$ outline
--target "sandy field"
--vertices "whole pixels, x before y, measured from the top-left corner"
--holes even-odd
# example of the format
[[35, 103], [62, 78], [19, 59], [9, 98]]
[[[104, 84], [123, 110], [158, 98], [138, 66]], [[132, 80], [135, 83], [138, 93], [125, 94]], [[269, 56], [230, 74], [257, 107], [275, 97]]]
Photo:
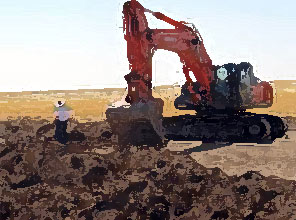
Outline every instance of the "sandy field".
[[[66, 100], [67, 104], [75, 110], [75, 118], [80, 121], [100, 121], [105, 119], [105, 112], [109, 104], [119, 101], [124, 97], [125, 89], [84, 90], [62, 91], [40, 91], [12, 93], [0, 93], [0, 119], [5, 120], [8, 118], [14, 119], [18, 117], [28, 116], [34, 118], [40, 118], [50, 120], [52, 120], [53, 103], [60, 99]], [[296, 81], [288, 81], [275, 81], [272, 83], [274, 88], [274, 102], [273, 107], [261, 109], [250, 109], [250, 111], [257, 113], [265, 113], [282, 116], [296, 116]], [[181, 90], [180, 86], [162, 86], [154, 88], [153, 95], [156, 97], [162, 98], [164, 102], [163, 115], [168, 117], [173, 115], [188, 114], [194, 114], [194, 111], [181, 111], [174, 108], [174, 101], [177, 96], [180, 95]]]

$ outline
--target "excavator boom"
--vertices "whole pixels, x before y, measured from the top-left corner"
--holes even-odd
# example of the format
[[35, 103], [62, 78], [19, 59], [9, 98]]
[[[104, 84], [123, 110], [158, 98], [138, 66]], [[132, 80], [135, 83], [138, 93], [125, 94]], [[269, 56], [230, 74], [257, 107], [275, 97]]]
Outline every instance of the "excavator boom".
[[[125, 3], [123, 12], [124, 16], [124, 25], [125, 39], [127, 42], [127, 56], [130, 63], [130, 67], [131, 71], [130, 76], [126, 76], [128, 83], [129, 99], [133, 102], [138, 102], [142, 100], [146, 101], [151, 98], [152, 80], [152, 58], [155, 51], [159, 49], [162, 49], [174, 52], [178, 54], [183, 65], [183, 71], [187, 81], [191, 83], [192, 81], [189, 75], [189, 71], [192, 71], [195, 77], [200, 84], [202, 90], [205, 90], [210, 102], [210, 83], [213, 77], [211, 68], [212, 66], [212, 62], [205, 48], [200, 34], [187, 25], [183, 22], [176, 21], [159, 12], [154, 12], [143, 7], [139, 2], [133, 0]], [[149, 12], [157, 18], [174, 26], [176, 29], [150, 29], [146, 18], [144, 12]], [[199, 94], [192, 93], [196, 101], [200, 100]]]

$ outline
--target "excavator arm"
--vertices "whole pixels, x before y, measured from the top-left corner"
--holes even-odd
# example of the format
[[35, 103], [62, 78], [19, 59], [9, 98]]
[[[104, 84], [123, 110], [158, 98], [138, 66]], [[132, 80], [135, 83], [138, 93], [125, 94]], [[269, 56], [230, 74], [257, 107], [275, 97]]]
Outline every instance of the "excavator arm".
[[[192, 80], [189, 74], [191, 70], [200, 86], [201, 90], [204, 90], [208, 101], [211, 101], [210, 92], [210, 82], [212, 81], [213, 75], [211, 68], [212, 66], [212, 61], [206, 51], [201, 37], [199, 33], [191, 27], [187, 26], [185, 22], [176, 21], [159, 12], [154, 12], [143, 7], [140, 3], [135, 0], [130, 1], [125, 3], [123, 11], [124, 17], [124, 25], [125, 39], [127, 42], [127, 55], [130, 65], [131, 72], [125, 77], [128, 83], [128, 95], [127, 99], [130, 103], [144, 101], [152, 100], [152, 58], [155, 51], [159, 49], [163, 49], [177, 53], [183, 65], [183, 71], [189, 86], [187, 87], [192, 95], [192, 99], [195, 103], [201, 100], [200, 94], [193, 91], [191, 86]], [[144, 12], [149, 12], [158, 19], [166, 22], [174, 26], [174, 29], [150, 29]]]

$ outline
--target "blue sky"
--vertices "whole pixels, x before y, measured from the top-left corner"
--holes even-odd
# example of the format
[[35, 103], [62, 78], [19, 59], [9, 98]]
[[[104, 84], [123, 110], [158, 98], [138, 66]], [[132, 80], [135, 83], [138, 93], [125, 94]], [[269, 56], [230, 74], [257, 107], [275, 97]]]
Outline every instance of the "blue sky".
[[[123, 38], [121, 13], [124, 0], [112, 0], [108, 1], [94, 0], [16, 0], [6, 1], [2, 0], [0, 4], [0, 72], [1, 76], [0, 91], [44, 90], [53, 89], [73, 89], [113, 87], [126, 87], [124, 77], [129, 71], [126, 56], [126, 44]], [[206, 1], [192, 0], [172, 0], [168, 1], [146, 0], [139, 0], [143, 6], [154, 11], [159, 11], [177, 20], [183, 20], [194, 23], [202, 34], [206, 48], [214, 64], [248, 61], [252, 63], [258, 77], [264, 80], [287, 79], [296, 79], [296, 73], [294, 64], [296, 45], [296, 17], [295, 13], [296, 5], [293, 0], [273, 1], [262, 0], [258, 1], [210, 0]], [[157, 51], [153, 60], [153, 85], [171, 84], [184, 79], [178, 57], [174, 54], [166, 51]], [[170, 26], [156, 20], [149, 16], [148, 21], [151, 28], [169, 28]]]

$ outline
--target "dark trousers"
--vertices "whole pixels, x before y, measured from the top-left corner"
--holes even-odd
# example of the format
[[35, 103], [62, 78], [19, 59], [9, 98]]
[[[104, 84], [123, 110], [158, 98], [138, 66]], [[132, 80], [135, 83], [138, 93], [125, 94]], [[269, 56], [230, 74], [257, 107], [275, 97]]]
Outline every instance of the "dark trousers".
[[66, 144], [68, 141], [68, 134], [66, 130], [67, 128], [67, 124], [68, 120], [64, 121], [56, 120], [55, 121], [56, 128], [54, 138], [59, 142], [62, 144]]

